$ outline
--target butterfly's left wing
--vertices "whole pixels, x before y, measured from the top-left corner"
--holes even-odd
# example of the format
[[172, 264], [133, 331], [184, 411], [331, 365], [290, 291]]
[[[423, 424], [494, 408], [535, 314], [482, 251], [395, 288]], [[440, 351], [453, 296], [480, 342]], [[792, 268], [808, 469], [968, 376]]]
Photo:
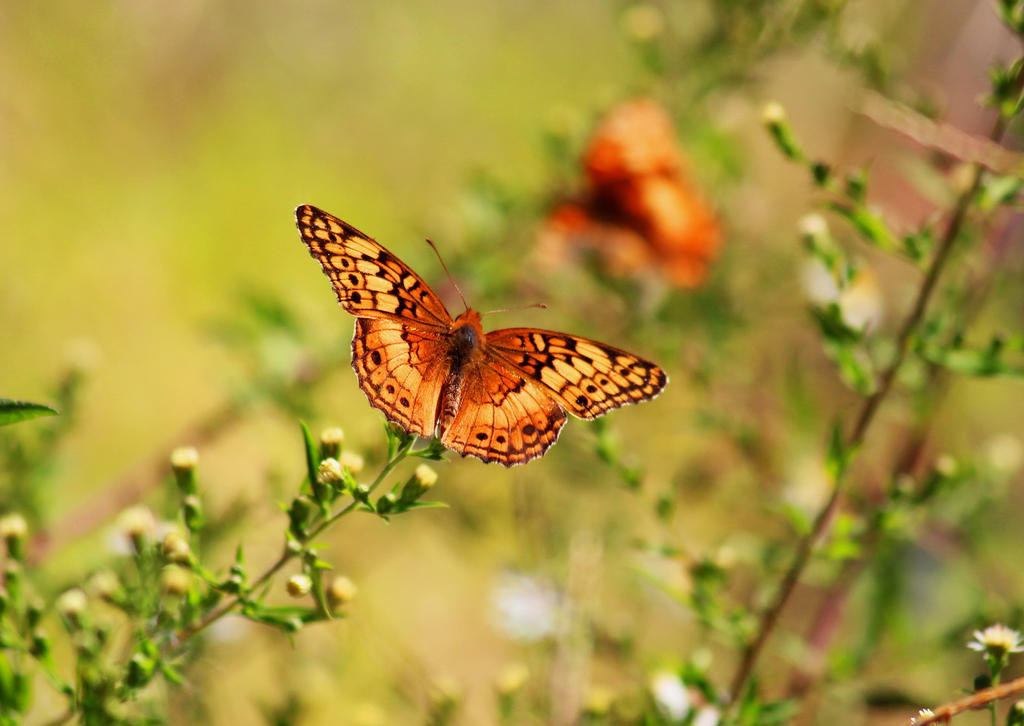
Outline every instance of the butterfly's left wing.
[[336, 217], [307, 203], [296, 208], [296, 222], [301, 238], [331, 281], [342, 308], [358, 317], [391, 319], [418, 328], [447, 330], [453, 321], [440, 299], [414, 271], [373, 239]]
[[659, 366], [626, 351], [588, 339], [558, 332], [526, 328], [513, 328], [487, 332], [484, 344], [486, 351], [500, 361], [545, 386], [564, 408], [579, 418], [592, 419], [622, 405], [649, 400], [658, 395], [667, 383], [667, 376]]

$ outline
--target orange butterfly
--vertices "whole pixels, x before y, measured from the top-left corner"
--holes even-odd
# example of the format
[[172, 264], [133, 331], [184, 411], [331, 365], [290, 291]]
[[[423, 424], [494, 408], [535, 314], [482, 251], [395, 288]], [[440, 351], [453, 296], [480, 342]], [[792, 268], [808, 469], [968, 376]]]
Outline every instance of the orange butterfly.
[[369, 402], [409, 432], [427, 437], [437, 436], [444, 445], [459, 453], [508, 466], [523, 463], [543, 454], [556, 440], [569, 412], [582, 419], [593, 419], [620, 405], [652, 399], [665, 387], [668, 378], [661, 368], [628, 352], [581, 337], [530, 328], [514, 328], [483, 332], [480, 314], [470, 308], [453, 320], [439, 298], [415, 272], [374, 240], [339, 219], [309, 204], [296, 208], [296, 223], [303, 241], [329, 277], [342, 307], [357, 317], [352, 347], [352, 364]]
[[671, 119], [661, 107], [649, 99], [638, 99], [618, 105], [599, 124], [584, 155], [583, 164], [587, 185], [581, 197], [561, 203], [551, 214], [542, 241], [548, 258], [562, 256], [567, 248], [593, 248], [607, 273], [627, 276], [642, 270], [656, 270], [676, 286], [693, 287], [703, 282], [708, 265], [717, 255], [721, 237], [718, 221], [709, 206], [692, 187], [686, 176], [685, 159], [677, 144]]

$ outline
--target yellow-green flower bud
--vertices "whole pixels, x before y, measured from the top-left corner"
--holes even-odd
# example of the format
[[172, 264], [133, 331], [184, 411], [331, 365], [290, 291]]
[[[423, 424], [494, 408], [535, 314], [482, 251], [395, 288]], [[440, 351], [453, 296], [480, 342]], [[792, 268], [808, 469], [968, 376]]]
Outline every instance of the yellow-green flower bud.
[[180, 491], [186, 495], [194, 494], [197, 488], [195, 470], [198, 463], [198, 451], [193, 447], [188, 446], [176, 448], [171, 454], [170, 461], [175, 479]]
[[423, 490], [429, 489], [436, 483], [438, 476], [436, 472], [429, 466], [425, 464], [421, 464], [414, 470], [414, 476], [417, 483]]
[[165, 594], [173, 596], [180, 596], [187, 593], [191, 583], [191, 574], [186, 570], [176, 565], [167, 565], [161, 570], [160, 581], [161, 588]]
[[344, 433], [342, 429], [338, 427], [333, 427], [323, 430], [320, 436], [321, 459], [332, 458], [338, 458], [344, 438]]
[[202, 504], [198, 496], [194, 495], [185, 496], [182, 502], [183, 517], [187, 528], [191, 532], [195, 532], [202, 528], [204, 520]]
[[184, 446], [174, 449], [171, 454], [170, 459], [172, 467], [175, 471], [190, 471], [196, 468], [198, 461], [198, 453], [196, 448], [189, 446]]
[[289, 595], [296, 598], [308, 595], [312, 587], [312, 580], [308, 575], [302, 574], [297, 574], [290, 577], [286, 584], [286, 589]]
[[335, 485], [343, 481], [344, 477], [344, 472], [342, 466], [336, 458], [327, 458], [321, 462], [318, 468], [317, 477], [318, 482], [322, 484]]
[[86, 585], [87, 590], [97, 597], [109, 601], [118, 591], [121, 585], [116, 574], [109, 570], [100, 570], [93, 574], [89, 579]]
[[362, 456], [353, 452], [345, 451], [340, 455], [339, 462], [345, 468], [354, 476], [358, 475], [364, 468], [364, 460]]
[[357, 587], [347, 576], [336, 576], [329, 585], [326, 592], [330, 605], [335, 609], [343, 606], [352, 600], [355, 596], [357, 592]]
[[0, 537], [4, 540], [9, 555], [14, 559], [19, 560], [23, 559], [24, 553], [24, 542], [28, 532], [28, 523], [20, 513], [11, 513], [0, 517]]
[[141, 552], [146, 539], [151, 537], [156, 527], [156, 520], [150, 509], [141, 505], [128, 508], [122, 511], [118, 518], [118, 524], [119, 528], [131, 542], [137, 553]]
[[175, 531], [171, 531], [165, 536], [161, 546], [162, 554], [168, 561], [179, 564], [187, 563], [190, 559], [191, 553], [190, 547], [188, 542], [182, 535]]
[[30, 653], [38, 659], [43, 658], [49, 654], [50, 650], [50, 641], [48, 636], [43, 629], [38, 629], [33, 632], [30, 647]]
[[56, 611], [61, 615], [71, 620], [77, 620], [84, 612], [87, 606], [88, 602], [87, 596], [83, 590], [79, 588], [72, 588], [62, 593], [56, 600], [54, 606]]
[[804, 161], [803, 153], [796, 141], [783, 108], [778, 102], [769, 102], [762, 108], [762, 121], [773, 137], [782, 153], [789, 158], [796, 161]]

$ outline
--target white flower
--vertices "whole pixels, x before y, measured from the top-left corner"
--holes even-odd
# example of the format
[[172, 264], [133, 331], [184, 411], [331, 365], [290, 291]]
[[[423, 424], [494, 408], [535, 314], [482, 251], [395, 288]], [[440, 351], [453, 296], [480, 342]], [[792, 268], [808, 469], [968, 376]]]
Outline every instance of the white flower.
[[717, 726], [720, 720], [720, 714], [717, 708], [710, 706], [705, 706], [698, 710], [693, 721], [693, 726]]
[[650, 685], [651, 694], [659, 710], [665, 718], [674, 723], [683, 721], [691, 707], [689, 694], [684, 684], [676, 674], [668, 671], [662, 671], [657, 673], [651, 678]]
[[931, 709], [923, 708], [925, 709], [920, 709], [918, 715], [911, 718], [911, 726], [923, 723], [934, 717], [934, 713]]
[[492, 594], [492, 601], [495, 612], [494, 624], [505, 634], [513, 639], [530, 642], [552, 636], [556, 630], [559, 607], [559, 597], [557, 592], [537, 579], [527, 575], [508, 573], [501, 577]]
[[1024, 642], [1022, 642], [1020, 632], [997, 623], [981, 631], [976, 630], [973, 634], [974, 640], [967, 643], [967, 647], [978, 652], [983, 652], [991, 657], [1001, 658], [1010, 653], [1024, 652]]

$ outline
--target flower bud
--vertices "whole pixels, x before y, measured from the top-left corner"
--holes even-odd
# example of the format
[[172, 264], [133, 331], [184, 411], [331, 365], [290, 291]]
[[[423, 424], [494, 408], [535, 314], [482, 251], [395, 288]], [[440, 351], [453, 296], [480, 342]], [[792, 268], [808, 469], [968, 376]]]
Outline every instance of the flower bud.
[[33, 632], [30, 647], [30, 653], [38, 659], [46, 657], [50, 651], [50, 641], [48, 636], [43, 629], [38, 629]]
[[120, 588], [120, 583], [116, 574], [109, 570], [100, 570], [93, 574], [89, 579], [86, 585], [87, 590], [95, 596], [107, 601], [111, 600]]
[[156, 664], [153, 659], [141, 653], [135, 653], [130, 660], [126, 680], [127, 685], [136, 688], [140, 688], [146, 685], [152, 678], [155, 672]]
[[395, 510], [395, 507], [398, 502], [398, 497], [392, 492], [387, 492], [378, 499], [376, 507], [376, 511], [383, 516]]
[[9, 556], [14, 559], [20, 561], [24, 555], [24, 541], [28, 533], [28, 524], [24, 517], [17, 513], [11, 513], [0, 517], [0, 536], [5, 542]]
[[412, 477], [406, 482], [401, 491], [401, 501], [405, 504], [410, 504], [416, 501], [436, 483], [438, 476], [435, 470], [425, 464], [420, 464], [415, 470]]
[[318, 482], [324, 484], [335, 485], [344, 480], [344, 472], [342, 466], [336, 458], [327, 458], [321, 462], [318, 468], [317, 477]]
[[183, 516], [186, 526], [190, 532], [195, 532], [201, 529], [204, 523], [203, 509], [200, 499], [195, 495], [188, 495], [182, 500]]
[[190, 547], [188, 541], [177, 532], [171, 531], [165, 537], [162, 543], [161, 548], [163, 556], [170, 562], [181, 564], [187, 563], [190, 559], [191, 553]]
[[38, 625], [42, 618], [44, 607], [43, 602], [33, 599], [28, 605], [26, 609], [26, 621], [29, 627], [33, 628]]
[[436, 472], [432, 468], [425, 464], [421, 464], [415, 469], [414, 476], [415, 480], [420, 487], [424, 490], [431, 488], [436, 482], [438, 477]]
[[171, 596], [181, 596], [187, 593], [190, 585], [191, 577], [190, 573], [186, 570], [176, 565], [171, 564], [164, 567], [161, 572], [160, 579], [161, 588], [164, 593]]
[[781, 152], [787, 157], [795, 161], [803, 161], [804, 157], [803, 153], [796, 141], [782, 106], [776, 102], [770, 102], [762, 108], [762, 121], [774, 139]]
[[1024, 726], [1024, 700], [1019, 700], [1012, 705], [1008, 713], [1006, 722], [1007, 726]]
[[358, 475], [363, 469], [365, 464], [362, 456], [353, 452], [345, 451], [340, 455], [339, 462], [345, 468], [354, 476]]
[[297, 574], [290, 577], [286, 584], [286, 588], [289, 595], [296, 598], [308, 595], [312, 588], [312, 580], [307, 574]]
[[323, 430], [320, 436], [320, 455], [321, 459], [333, 458], [337, 459], [341, 451], [341, 447], [344, 440], [344, 433], [342, 429], [338, 427], [333, 427]]
[[21, 601], [22, 587], [21, 589], [22, 580], [21, 569], [17, 561], [9, 560], [4, 567], [0, 580], [6, 590], [8, 600], [18, 606]]
[[352, 600], [355, 596], [357, 592], [357, 587], [347, 576], [337, 576], [331, 582], [327, 589], [326, 593], [329, 603], [333, 609], [337, 609], [343, 606]]
[[156, 527], [156, 520], [150, 509], [141, 505], [128, 508], [122, 511], [118, 518], [118, 527], [131, 542], [136, 552], [142, 552], [146, 539], [152, 535]]
[[313, 504], [307, 496], [297, 496], [292, 502], [288, 510], [289, 523], [289, 528], [292, 534], [297, 538], [301, 538], [305, 536], [308, 519], [314, 508]]
[[176, 448], [171, 454], [170, 461], [174, 475], [180, 491], [186, 495], [194, 494], [196, 490], [195, 470], [198, 462], [198, 451], [193, 447], [188, 446]]
[[77, 626], [81, 625], [81, 617], [87, 608], [88, 602], [85, 592], [79, 588], [72, 588], [62, 593], [56, 600], [54, 604], [55, 610], [72, 625]]

